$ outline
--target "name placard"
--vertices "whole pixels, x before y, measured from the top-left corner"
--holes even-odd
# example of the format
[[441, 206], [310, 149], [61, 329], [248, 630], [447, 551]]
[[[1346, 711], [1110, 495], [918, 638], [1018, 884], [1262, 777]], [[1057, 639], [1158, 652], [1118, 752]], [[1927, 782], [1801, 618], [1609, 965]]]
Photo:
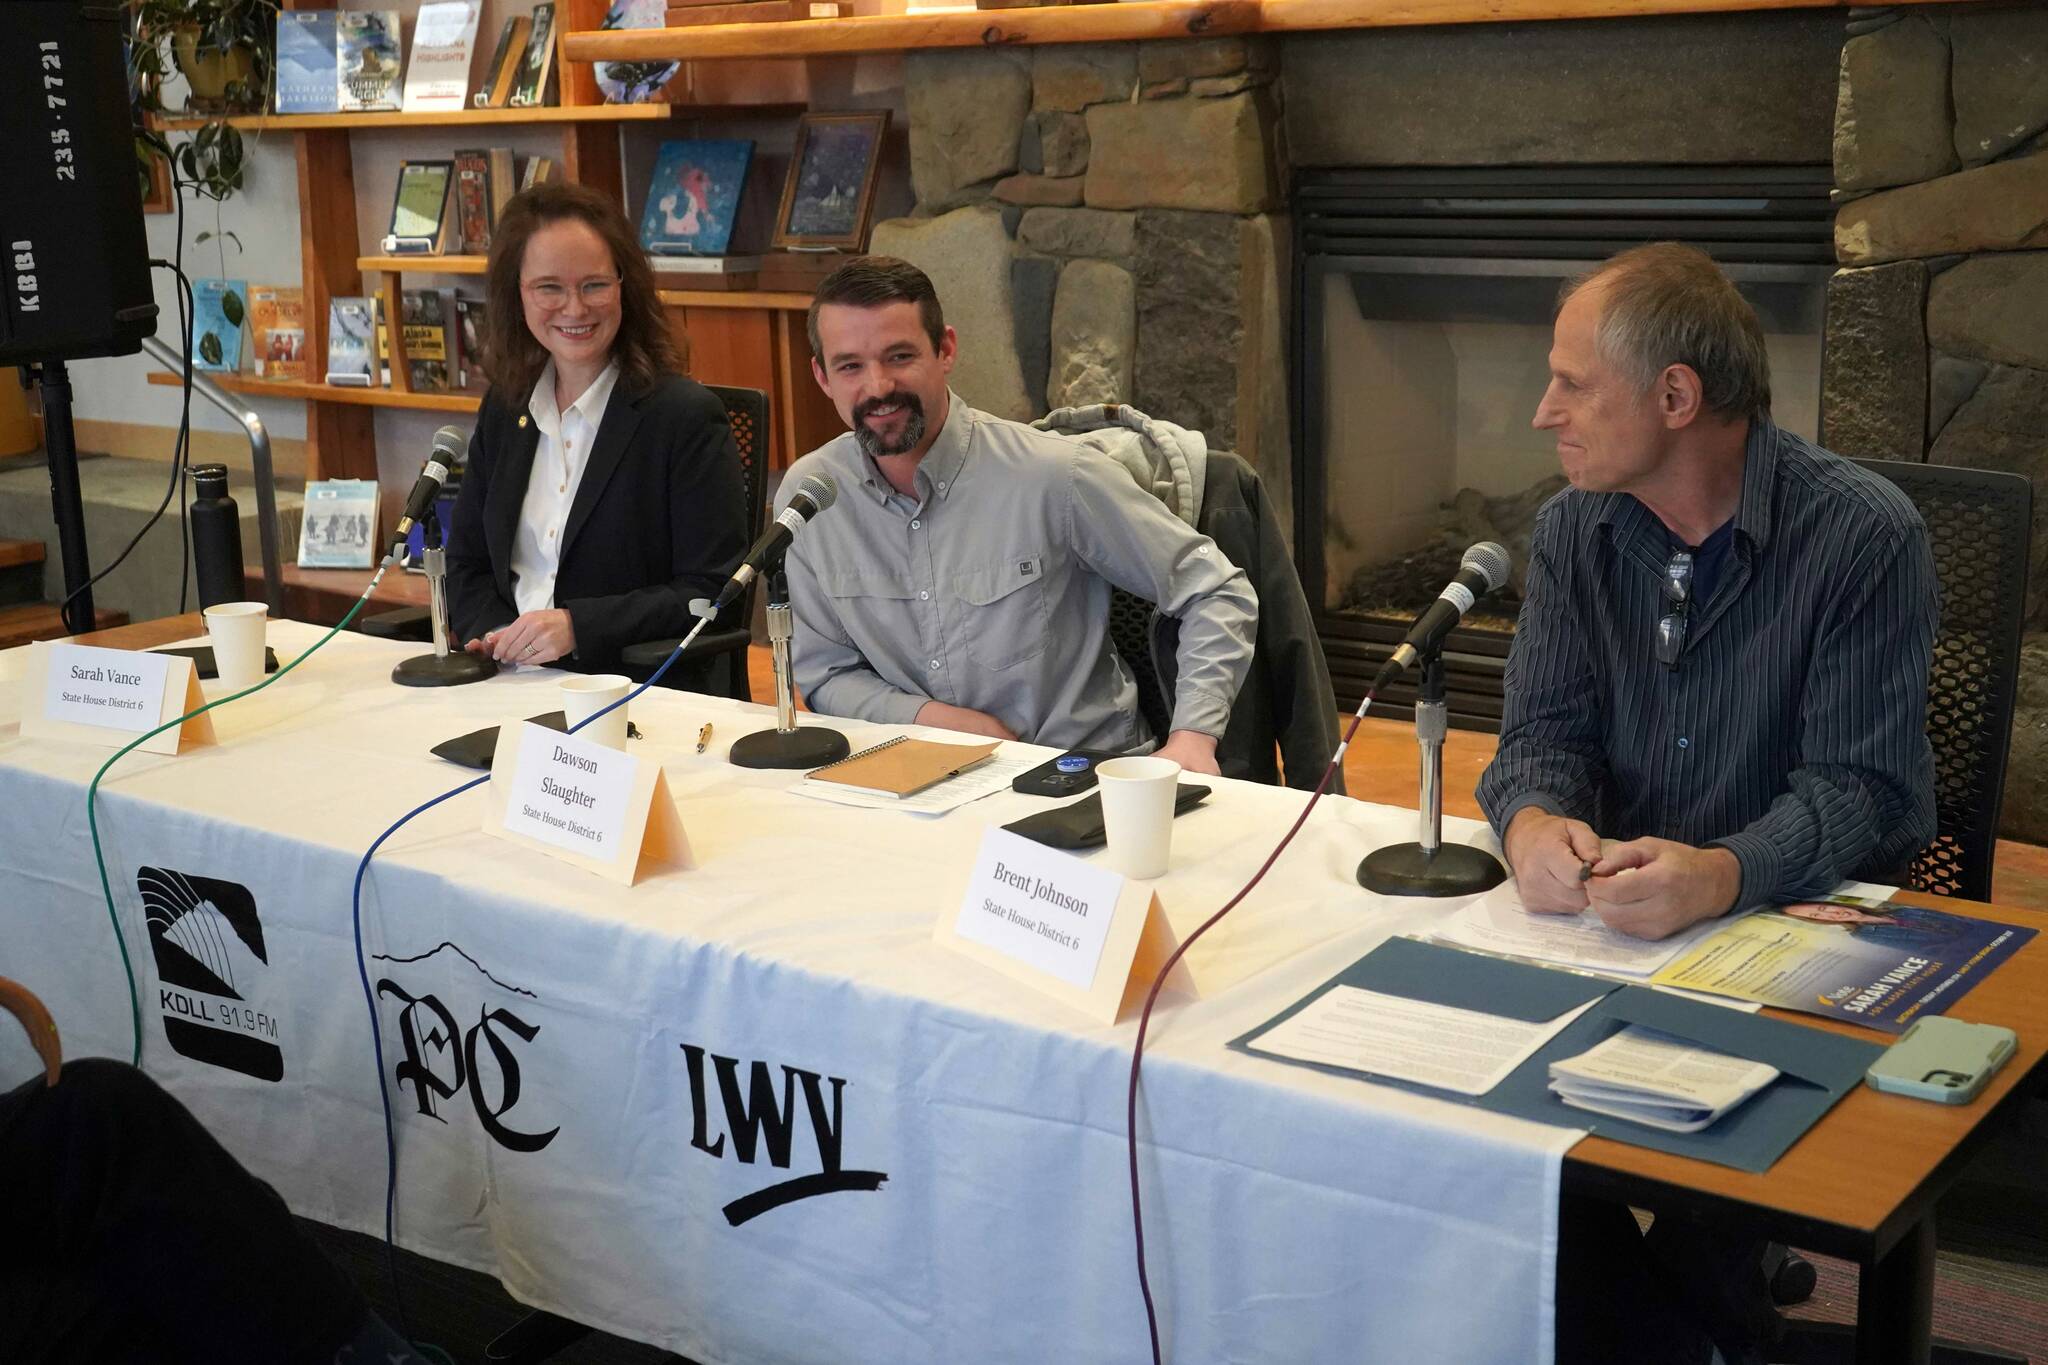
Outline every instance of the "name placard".
[[[999, 828], [987, 830], [959, 908], [942, 915], [935, 929], [935, 941], [1067, 1002], [1102, 1022], [1114, 1022], [1139, 1000], [1177, 943], [1156, 895], [1149, 886]], [[1192, 995], [1194, 985], [1178, 963], [1168, 987]]]
[[[26, 736], [66, 739], [104, 747], [123, 747], [139, 736], [205, 704], [192, 660], [182, 656], [54, 642], [32, 644], [29, 663], [21, 682], [21, 733]], [[210, 743], [215, 739], [210, 716], [204, 713], [137, 746], [144, 751], [175, 755], [185, 743]]]
[[644, 863], [693, 867], [689, 843], [659, 765], [595, 742], [527, 722], [501, 726], [494, 755], [484, 831], [543, 851], [615, 881], [632, 884]]

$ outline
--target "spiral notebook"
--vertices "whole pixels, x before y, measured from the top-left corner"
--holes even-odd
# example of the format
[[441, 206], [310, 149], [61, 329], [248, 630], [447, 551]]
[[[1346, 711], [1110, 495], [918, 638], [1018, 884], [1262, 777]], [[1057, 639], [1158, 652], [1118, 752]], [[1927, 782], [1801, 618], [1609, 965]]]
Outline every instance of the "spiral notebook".
[[850, 790], [883, 797], [906, 798], [987, 761], [998, 746], [995, 741], [977, 745], [938, 743], [904, 735], [875, 745], [806, 774], [807, 778], [842, 786]]

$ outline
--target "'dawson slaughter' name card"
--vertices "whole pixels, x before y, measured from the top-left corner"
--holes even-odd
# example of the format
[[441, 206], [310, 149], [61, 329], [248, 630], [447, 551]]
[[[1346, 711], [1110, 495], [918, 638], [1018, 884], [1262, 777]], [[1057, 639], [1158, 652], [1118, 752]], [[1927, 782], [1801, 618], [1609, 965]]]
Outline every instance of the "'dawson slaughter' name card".
[[532, 847], [617, 882], [632, 884], [645, 863], [693, 867], [688, 840], [659, 764], [578, 736], [526, 722], [500, 726], [483, 828], [487, 833]]

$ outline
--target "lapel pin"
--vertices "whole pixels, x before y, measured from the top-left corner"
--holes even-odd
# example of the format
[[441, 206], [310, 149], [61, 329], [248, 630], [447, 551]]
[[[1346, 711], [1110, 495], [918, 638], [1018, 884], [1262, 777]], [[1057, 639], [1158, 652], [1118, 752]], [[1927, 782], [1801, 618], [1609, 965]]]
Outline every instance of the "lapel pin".
[[528, 416], [522, 415], [518, 418], [517, 425], [523, 429], [528, 425]]

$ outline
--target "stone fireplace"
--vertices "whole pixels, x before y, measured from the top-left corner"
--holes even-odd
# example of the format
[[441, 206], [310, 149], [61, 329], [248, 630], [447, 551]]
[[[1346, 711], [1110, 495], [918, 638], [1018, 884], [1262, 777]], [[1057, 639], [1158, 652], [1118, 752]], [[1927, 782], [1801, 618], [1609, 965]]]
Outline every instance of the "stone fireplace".
[[[964, 343], [955, 386], [974, 404], [1012, 418], [1114, 397], [1203, 432], [1253, 462], [1288, 523], [1310, 602], [1334, 619], [1383, 587], [1375, 568], [1432, 581], [1483, 526], [1510, 537], [1540, 497], [1550, 444], [1526, 425], [1540, 385], [1527, 345], [1545, 331], [1559, 268], [1648, 237], [1679, 236], [1716, 250], [1715, 232], [1655, 201], [1629, 230], [1552, 227], [1431, 278], [1414, 268], [1316, 272], [1313, 191], [1352, 177], [1437, 181], [1462, 191], [1475, 179], [1652, 201], [1669, 196], [1614, 191], [1633, 173], [1657, 189], [1691, 181], [1711, 198], [1798, 202], [1783, 253], [1722, 249], [1773, 326], [1778, 418], [1848, 454], [2020, 468], [2048, 464], [2048, 123], [2048, 5], [1994, 3], [1380, 29], [1278, 36], [913, 53], [904, 66], [915, 214], [876, 226], [873, 248], [914, 259], [934, 276]], [[1465, 642], [1451, 675], [1468, 724], [1484, 726], [1507, 637]], [[1344, 705], [1387, 647], [1347, 629], [1324, 632]], [[1453, 211], [1384, 258], [1443, 258], [1442, 242], [1475, 236]], [[2044, 501], [2030, 620], [2048, 626], [2048, 498]], [[1367, 506], [1333, 537], [1324, 514], [1346, 484], [1367, 489]], [[1315, 428], [1342, 428], [1347, 440], [1309, 455]], [[1346, 378], [1310, 402], [1313, 370]], [[2019, 738], [2048, 752], [2048, 715]], [[1434, 300], [1452, 315], [1419, 323], [1411, 310]], [[1414, 438], [1449, 429], [1451, 445]]]

